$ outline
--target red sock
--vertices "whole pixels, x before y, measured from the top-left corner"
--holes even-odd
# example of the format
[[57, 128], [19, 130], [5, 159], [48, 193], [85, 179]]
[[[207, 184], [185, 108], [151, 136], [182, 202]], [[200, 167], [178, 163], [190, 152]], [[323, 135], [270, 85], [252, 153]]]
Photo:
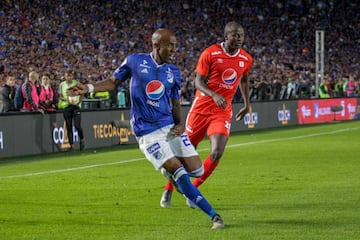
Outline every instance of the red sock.
[[168, 181], [165, 186], [165, 190], [173, 191], [174, 189], [173, 185], [169, 182], [171, 181]]
[[199, 187], [212, 173], [218, 165], [219, 164], [218, 160], [217, 162], [213, 162], [210, 157], [210, 154], [204, 161], [203, 163], [204, 167], [204, 174], [198, 178], [197, 178], [193, 181], [193, 185], [197, 187]]

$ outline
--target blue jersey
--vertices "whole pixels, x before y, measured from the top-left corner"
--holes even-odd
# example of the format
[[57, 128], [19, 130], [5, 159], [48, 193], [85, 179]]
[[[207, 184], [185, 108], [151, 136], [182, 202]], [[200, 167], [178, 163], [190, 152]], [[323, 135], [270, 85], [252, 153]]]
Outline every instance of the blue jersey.
[[179, 68], [173, 64], [165, 63], [161, 65], [157, 64], [153, 58], [152, 53], [130, 54], [112, 75], [118, 80], [123, 81], [130, 78], [130, 96], [131, 102], [130, 119], [135, 135], [139, 137], [147, 134], [166, 126], [174, 123], [172, 111], [171, 99], [180, 99], [180, 81], [181, 81]]

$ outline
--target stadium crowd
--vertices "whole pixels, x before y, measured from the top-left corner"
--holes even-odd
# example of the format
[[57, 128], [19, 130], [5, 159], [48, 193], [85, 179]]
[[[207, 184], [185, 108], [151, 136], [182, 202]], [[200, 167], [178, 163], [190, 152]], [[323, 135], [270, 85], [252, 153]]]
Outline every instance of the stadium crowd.
[[[203, 48], [213, 43], [222, 41], [222, 31], [225, 23], [231, 20], [240, 21], [246, 32], [244, 47], [254, 58], [254, 65], [250, 76], [252, 101], [315, 97], [315, 30], [325, 30], [325, 78], [329, 78], [331, 97], [346, 96], [346, 83], [350, 77], [355, 80], [357, 92], [360, 76], [360, 6], [355, 2], [336, 0], [293, 0], [287, 1], [267, 0], [239, 1], [234, 0], [194, 1], [177, 0], [173, 1], [115, 0], [94, 1], [76, 0], [15, 0], [0, 1], [0, 85], [4, 85], [7, 75], [14, 76], [18, 84], [26, 79], [29, 72], [34, 71], [50, 77], [52, 87], [55, 92], [63, 78], [65, 72], [71, 69], [76, 72], [76, 78], [83, 83], [103, 80], [117, 68], [128, 53], [151, 51], [149, 40], [154, 29], [165, 27], [172, 29], [177, 35], [179, 44], [175, 63], [182, 69], [182, 94], [184, 102], [191, 102], [194, 94], [193, 79], [197, 60]], [[118, 91], [126, 91], [127, 85], [119, 87]], [[241, 96], [237, 93], [235, 100], [240, 102]]]

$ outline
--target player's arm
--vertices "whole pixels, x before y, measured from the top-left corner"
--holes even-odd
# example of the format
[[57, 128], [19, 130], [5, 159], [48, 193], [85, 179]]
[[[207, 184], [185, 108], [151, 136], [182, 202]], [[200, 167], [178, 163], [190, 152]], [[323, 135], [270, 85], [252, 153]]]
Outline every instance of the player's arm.
[[178, 99], [172, 99], [172, 113], [174, 121], [175, 126], [174, 127], [172, 130], [172, 134], [175, 136], [180, 136], [185, 130], [185, 128], [182, 122], [182, 116], [180, 100]]
[[195, 79], [195, 85], [196, 89], [197, 89], [206, 95], [211, 96], [216, 105], [222, 109], [226, 109], [228, 103], [224, 97], [218, 94], [210, 89], [207, 84], [208, 79], [207, 76], [202, 75], [198, 73], [197, 72]]
[[[93, 92], [103, 92], [110, 91], [116, 88], [117, 84], [117, 81], [115, 77], [113, 76], [112, 76], [106, 80], [98, 82], [97, 82], [92, 86], [94, 87]], [[90, 87], [88, 83], [87, 85], [88, 89]]]
[[236, 120], [242, 120], [244, 116], [248, 113], [250, 107], [249, 90], [249, 85], [248, 76], [243, 76], [240, 81], [239, 86], [242, 96], [244, 103], [244, 105], [236, 115]]
[[78, 83], [78, 84], [74, 86], [69, 88], [67, 91], [68, 95], [71, 96], [81, 95], [85, 94], [89, 92], [99, 92], [110, 91], [116, 88], [117, 84], [117, 81], [114, 76], [111, 76], [111, 77], [105, 80], [98, 82], [97, 82], [94, 84], [84, 84]]
[[133, 55], [131, 56], [126, 58], [121, 65], [114, 72], [112, 76], [105, 80], [98, 82], [94, 84], [78, 84], [73, 87], [72, 87], [67, 90], [67, 94], [70, 96], [82, 95], [87, 93], [90, 92], [101, 92], [110, 91], [116, 88], [119, 82], [120, 81], [124, 81], [130, 77], [131, 77], [131, 68], [128, 64], [128, 59], [132, 57]]

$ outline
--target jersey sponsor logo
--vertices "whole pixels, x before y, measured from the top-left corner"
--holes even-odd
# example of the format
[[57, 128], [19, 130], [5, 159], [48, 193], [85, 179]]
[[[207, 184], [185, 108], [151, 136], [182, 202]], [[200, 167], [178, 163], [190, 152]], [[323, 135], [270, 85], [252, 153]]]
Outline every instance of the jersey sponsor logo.
[[238, 56], [242, 58], [243, 58], [248, 61], [248, 59], [245, 55], [239, 54]]
[[222, 51], [214, 51], [216, 52], [211, 52], [211, 55], [217, 55], [222, 54]]
[[149, 82], [146, 87], [146, 94], [149, 99], [153, 100], [157, 100], [161, 98], [164, 95], [165, 89], [164, 85], [159, 81], [157, 80], [153, 80]]
[[145, 74], [149, 73], [147, 69], [145, 68], [140, 71], [143, 73], [147, 73]]
[[163, 156], [161, 152], [160, 151], [156, 151], [158, 152], [153, 153], [153, 156], [156, 160], [160, 160]]
[[153, 154], [154, 153], [160, 149], [160, 144], [158, 143], [156, 143], [150, 146], [146, 149], [149, 154]]
[[219, 86], [219, 88], [232, 89], [235, 87], [233, 85], [223, 84], [225, 83], [220, 83]]
[[148, 62], [145, 60], [144, 59], [142, 64], [140, 64], [141, 67], [146, 68], [150, 68], [150, 66], [148, 66]]
[[170, 68], [168, 68], [167, 72], [166, 70], [167, 76], [167, 80], [169, 83], [173, 83], [174, 79], [174, 76]]
[[225, 70], [222, 75], [222, 79], [224, 83], [228, 84], [232, 84], [236, 81], [237, 77], [237, 74], [235, 70], [231, 68], [229, 68]]
[[148, 99], [146, 102], [147, 104], [155, 107], [160, 107], [160, 103], [157, 101], [152, 101]]
[[157, 160], [161, 159], [163, 155], [160, 150], [160, 144], [158, 143], [156, 143], [152, 145], [145, 150], [150, 154], [154, 156], [153, 157]]

